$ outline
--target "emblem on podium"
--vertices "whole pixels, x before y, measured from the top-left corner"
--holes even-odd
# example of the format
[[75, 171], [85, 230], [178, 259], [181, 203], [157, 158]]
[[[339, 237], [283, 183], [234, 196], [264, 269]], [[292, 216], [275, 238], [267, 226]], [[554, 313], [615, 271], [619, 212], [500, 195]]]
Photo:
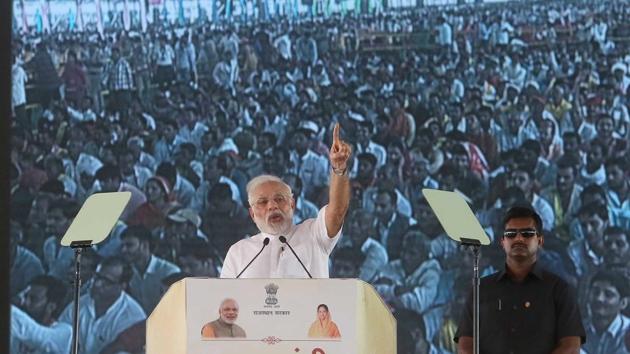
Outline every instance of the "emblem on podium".
[[279, 286], [273, 283], [271, 283], [267, 285], [266, 284], [265, 289], [267, 294], [267, 298], [265, 300], [265, 304], [271, 306], [276, 305], [278, 304], [278, 300], [276, 296]]

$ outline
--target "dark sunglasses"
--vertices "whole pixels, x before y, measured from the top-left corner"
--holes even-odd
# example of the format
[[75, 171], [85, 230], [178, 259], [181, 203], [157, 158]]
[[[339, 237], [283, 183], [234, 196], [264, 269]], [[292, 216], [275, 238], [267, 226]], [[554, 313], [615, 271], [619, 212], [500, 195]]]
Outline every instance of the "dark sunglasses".
[[503, 236], [503, 237], [511, 239], [515, 238], [519, 233], [525, 238], [531, 238], [537, 235], [538, 234], [536, 230], [532, 228], [527, 228], [523, 229], [508, 229], [504, 231]]

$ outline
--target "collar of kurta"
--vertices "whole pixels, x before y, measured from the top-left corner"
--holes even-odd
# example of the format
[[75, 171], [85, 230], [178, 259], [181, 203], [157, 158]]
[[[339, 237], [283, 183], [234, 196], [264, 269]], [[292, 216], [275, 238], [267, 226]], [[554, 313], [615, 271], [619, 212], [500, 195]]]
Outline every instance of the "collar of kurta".
[[282, 236], [286, 237], [287, 243], [290, 243], [292, 239], [296, 225], [292, 225], [287, 234], [281, 235], [272, 235], [261, 231], [260, 235], [262, 240], [267, 237], [270, 239], [270, 243], [272, 242], [276, 242], [280, 244], [279, 237]]

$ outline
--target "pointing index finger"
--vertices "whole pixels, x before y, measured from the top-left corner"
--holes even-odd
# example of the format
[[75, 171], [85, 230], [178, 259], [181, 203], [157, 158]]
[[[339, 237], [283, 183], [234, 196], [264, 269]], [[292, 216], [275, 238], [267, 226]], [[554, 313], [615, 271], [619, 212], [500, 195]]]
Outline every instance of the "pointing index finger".
[[333, 144], [336, 145], [338, 144], [340, 140], [339, 135], [340, 126], [339, 123], [336, 123], [336, 124], [333, 131]]

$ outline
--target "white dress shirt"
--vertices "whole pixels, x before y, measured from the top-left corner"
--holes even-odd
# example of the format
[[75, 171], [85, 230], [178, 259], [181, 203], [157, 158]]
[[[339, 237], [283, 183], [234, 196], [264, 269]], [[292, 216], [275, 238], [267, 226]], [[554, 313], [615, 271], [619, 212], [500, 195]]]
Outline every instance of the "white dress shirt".
[[321, 187], [328, 185], [329, 173], [328, 160], [324, 157], [318, 155], [309, 149], [301, 158], [294, 150], [291, 154], [291, 162], [292, 162], [296, 172], [302, 180], [303, 184], [303, 193], [308, 196], [314, 188]]
[[26, 93], [25, 86], [28, 79], [27, 75], [24, 69], [19, 65], [12, 65], [12, 107], [16, 107], [22, 105], [26, 103]]
[[[240, 240], [229, 249], [221, 272], [221, 278], [235, 278], [262, 248], [264, 238], [269, 237], [270, 243], [258, 257], [242, 275], [243, 278], [307, 278], [308, 276], [291, 251], [279, 241], [278, 237], [264, 233], [260, 233], [250, 238]], [[293, 225], [289, 233], [285, 236], [301, 260], [314, 278], [329, 278], [329, 256], [340, 237], [341, 230], [332, 238], [328, 237], [325, 221], [326, 205], [319, 212], [316, 219], [308, 219], [297, 225]]]
[[72, 332], [72, 327], [66, 323], [56, 322], [49, 326], [45, 326], [37, 322], [26, 313], [20, 309], [12, 305], [11, 308], [11, 354], [37, 354], [41, 353], [62, 354], [70, 353]]
[[[406, 309], [421, 313], [427, 310], [434, 302], [436, 298], [440, 275], [441, 268], [437, 260], [433, 259], [429, 259], [421, 264], [412, 274], [406, 274], [401, 260], [396, 260], [389, 263], [385, 266], [377, 277], [391, 279], [394, 283], [391, 285], [377, 284], [375, 287], [384, 300], [391, 303], [396, 304]], [[394, 290], [396, 286], [407, 286], [413, 288], [412, 291], [396, 296]]]
[[[79, 354], [91, 354], [100, 353], [102, 349], [114, 341], [119, 334], [137, 322], [145, 320], [146, 316], [142, 308], [133, 298], [123, 291], [115, 302], [100, 317], [96, 317], [94, 300], [89, 294], [82, 296], [79, 301], [80, 310], [79, 319], [79, 337], [80, 343]], [[73, 305], [71, 302], [62, 313], [59, 320], [64, 323], [71, 324], [73, 317]]]
[[368, 237], [361, 247], [361, 252], [365, 255], [365, 259], [360, 268], [359, 278], [367, 282], [373, 281], [380, 269], [388, 263], [388, 255], [384, 246], [372, 238]]
[[370, 140], [368, 146], [364, 148], [362, 145], [358, 144], [356, 146], [357, 151], [357, 155], [364, 152], [368, 153], [372, 153], [377, 159], [377, 169], [386, 164], [387, 154], [386, 149], [382, 146]]
[[146, 313], [150, 313], [158, 303], [161, 298], [162, 279], [171, 274], [180, 272], [180, 268], [173, 264], [161, 258], [152, 255], [148, 265], [144, 274], [140, 274], [134, 266], [133, 270], [133, 274], [129, 284], [130, 293], [142, 306]]

